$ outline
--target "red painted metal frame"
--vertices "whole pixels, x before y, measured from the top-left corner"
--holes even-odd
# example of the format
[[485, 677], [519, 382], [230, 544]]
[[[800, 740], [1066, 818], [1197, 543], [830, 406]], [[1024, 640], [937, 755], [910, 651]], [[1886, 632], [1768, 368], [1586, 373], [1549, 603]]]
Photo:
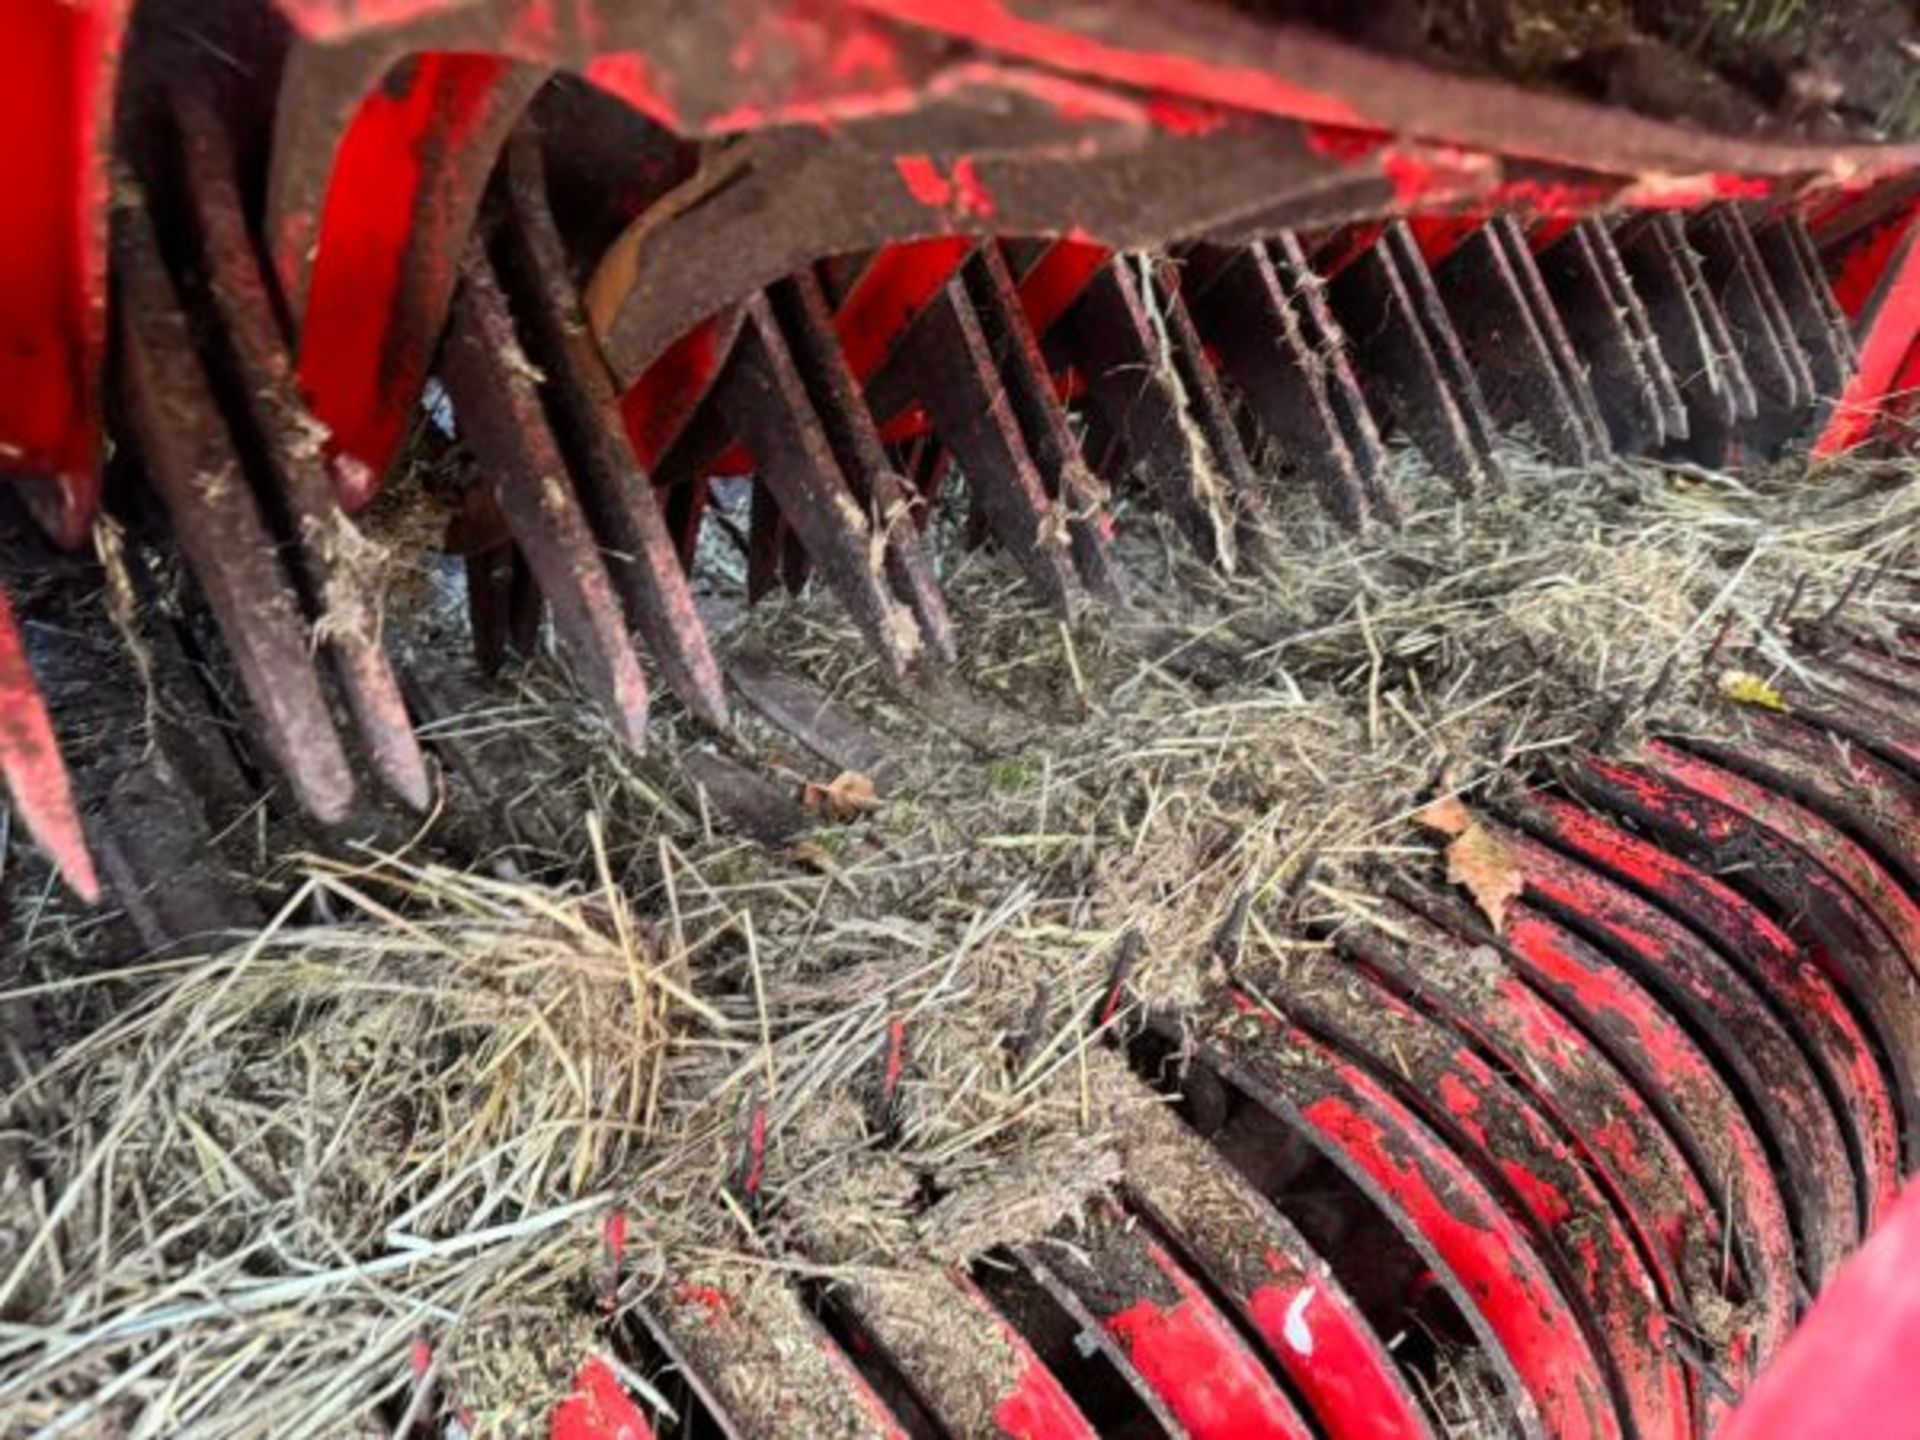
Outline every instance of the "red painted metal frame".
[[1303, 956], [1274, 982], [1271, 996], [1285, 1013], [1341, 1052], [1363, 1061], [1462, 1155], [1507, 1187], [1513, 1213], [1531, 1222], [1546, 1255], [1560, 1254], [1575, 1295], [1587, 1309], [1595, 1350], [1609, 1361], [1628, 1423], [1640, 1440], [1693, 1434], [1690, 1388], [1676, 1362], [1668, 1320], [1646, 1260], [1632, 1240], [1626, 1219], [1613, 1207], [1572, 1147], [1517, 1085], [1503, 1078], [1472, 1048], [1337, 956]]
[[[1431, 1431], [1411, 1390], [1384, 1343], [1326, 1261], [1288, 1219], [1163, 1104], [1149, 1101], [1114, 1108], [1125, 1160], [1126, 1203], [1176, 1239], [1181, 1250], [1246, 1320], [1326, 1436], [1369, 1434], [1383, 1440], [1431, 1440]], [[1146, 1089], [1115, 1064], [1115, 1075], [1101, 1082]]]
[[1858, 844], [1807, 810], [1761, 785], [1660, 742], [1650, 742], [1643, 751], [1647, 765], [1681, 785], [1741, 813], [1807, 853], [1845, 885], [1891, 937], [1915, 975], [1920, 978], [1920, 905]]
[[[1603, 204], [1690, 205], [1769, 188], [1772, 177], [1846, 174], [1852, 184], [1914, 163], [1898, 148], [1817, 149], [1718, 139], [1553, 97], [1525, 96], [1527, 125], [1511, 123], [1517, 92], [1423, 72], [1307, 32], [1224, 14], [1198, 18], [1146, 1], [1090, 17], [1068, 4], [875, 0], [802, 9], [769, 0], [734, 16], [734, 75], [697, 88], [671, 66], [688, 60], [624, 48], [645, 17], [562, 16], [542, 0], [491, 0], [464, 17], [420, 1], [359, 18], [349, 35], [344, 10], [310, 32], [365, 53], [358, 59], [321, 58], [310, 67], [352, 77], [370, 95], [357, 117], [346, 107], [303, 121], [290, 141], [305, 163], [277, 165], [268, 224], [272, 253], [304, 328], [301, 369], [316, 411], [348, 453], [375, 470], [384, 463], [397, 404], [415, 378], [405, 350], [371, 332], [392, 310], [414, 337], [436, 334], [462, 227], [484, 178], [495, 119], [519, 105], [502, 61], [433, 51], [482, 49], [534, 69], [567, 66], [686, 137], [719, 135], [794, 121], [842, 121], [908, 109], [964, 82], [984, 82], [1083, 112], [1131, 113], [1172, 134], [1220, 125], [1224, 112], [1272, 116], [1326, 128], [1322, 153], [1392, 165], [1403, 206], [1477, 176], [1480, 214], [1517, 206], [1551, 214]], [[963, 186], [970, 160], [901, 155], [900, 182], [940, 209], [986, 215], [992, 203]], [[1501, 180], [1500, 154], [1575, 166], [1589, 179], [1579, 185]], [[375, 84], [406, 54], [421, 54], [397, 101], [383, 100]], [[355, 294], [362, 316], [332, 318], [319, 296]], [[935, 34], [962, 39], [978, 48], [955, 59], [941, 55]], [[1442, 149], [1406, 147], [1389, 132], [1436, 137]], [[362, 146], [353, 135], [364, 126], [387, 130], [386, 144]], [[340, 282], [322, 278], [338, 264], [352, 273]], [[338, 152], [337, 175], [314, 162]], [[784, 64], [775, 80], [767, 57], [778, 52]], [[314, 7], [292, 3], [305, 25]]]
[[[1388, 931], [1356, 931], [1342, 939], [1345, 959], [1450, 1027], [1500, 1064], [1573, 1142], [1623, 1215], [1632, 1223], [1671, 1308], [1684, 1318], [1692, 1311], [1701, 1284], [1722, 1295], [1739, 1285], [1738, 1269], [1721, 1284], [1725, 1245], [1718, 1212], [1673, 1137], [1631, 1081], [1598, 1046], [1491, 946], [1471, 946], [1412, 908], [1395, 904], [1383, 918]], [[1736, 1336], [1730, 1357], [1736, 1371], [1745, 1366], [1754, 1346]], [[1722, 1408], [1710, 1390], [1703, 1398], [1703, 1429]], [[1777, 1323], [1763, 1342], [1782, 1333]]]
[[[1920, 343], [1920, 229], [1910, 211], [1904, 220], [1881, 231], [1889, 244], [1854, 250], [1851, 265], [1836, 280], [1836, 294], [1844, 309], [1858, 306], [1858, 318], [1864, 329], [1857, 368], [1812, 449], [1815, 458], [1831, 458], [1868, 442], [1878, 433], [1890, 402], [1915, 386], [1916, 345]], [[1856, 297], [1871, 283], [1871, 298], [1863, 302]]]
[[971, 1278], [959, 1269], [948, 1270], [947, 1279], [954, 1289], [957, 1301], [985, 1317], [1016, 1357], [1020, 1373], [1013, 1389], [992, 1399], [994, 1427], [1008, 1440], [1092, 1440], [1097, 1433], [1083, 1416], [1057, 1378], [1020, 1332], [994, 1308]]
[[1797, 1310], [1794, 1244], [1785, 1205], [1764, 1147], [1721, 1076], [1676, 1020], [1632, 979], [1568, 931], [1521, 902], [1510, 911], [1504, 939], [1538, 985], [1560, 1002], [1611, 1054], [1679, 1137], [1702, 1172], [1702, 1181], [1734, 1222], [1736, 1244], [1746, 1258], [1758, 1310], [1759, 1359], [1765, 1360], [1785, 1334]]
[[1498, 837], [1522, 874], [1527, 896], [1581, 922], [1675, 1017], [1686, 1020], [1697, 1044], [1727, 1084], [1748, 1098], [1758, 1132], [1772, 1140], [1779, 1162], [1778, 1178], [1815, 1286], [1822, 1282], [1857, 1241], [1858, 1203], [1844, 1139], [1807, 1060], [1765, 1003], [1730, 964], [1669, 917], [1616, 884], [1532, 841], [1483, 820], [1488, 833]]
[[1228, 1319], [1165, 1247], [1115, 1207], [1102, 1204], [1086, 1233], [1077, 1232], [1064, 1242], [1084, 1254], [1054, 1265], [1045, 1242], [1032, 1248], [1074, 1288], [1137, 1373], [1194, 1440], [1308, 1440], [1314, 1433]]
[[1516, 808], [1519, 822], [1564, 850], [1653, 898], [1708, 936], [1743, 965], [1750, 979], [1773, 998], [1780, 1014], [1797, 1029], [1849, 1116], [1864, 1179], [1864, 1219], [1869, 1225], [1892, 1201], [1899, 1177], [1899, 1132], [1894, 1102], [1867, 1039], [1838, 988], [1779, 927], [1730, 888], [1676, 856], [1568, 801], [1542, 794]]
[[1626, 816], [1667, 843], [1675, 843], [1724, 880], [1766, 904], [1775, 923], [1785, 930], [1848, 998], [1866, 1029], [1876, 1037], [1875, 1057], [1885, 1067], [1908, 1168], [1920, 1154], [1920, 993], [1903, 958], [1872, 916], [1846, 887], [1800, 850], [1745, 815], [1642, 768], [1590, 759], [1568, 774], [1568, 781], [1582, 798]]
[[1334, 1161], [1405, 1218], [1403, 1233], [1418, 1236], [1434, 1259], [1458, 1277], [1497, 1349], [1520, 1383], [1520, 1424], [1527, 1433], [1573, 1438], [1619, 1435], [1619, 1419], [1610, 1402], [1600, 1366], [1564, 1296], [1525, 1234], [1457, 1154], [1362, 1068], [1342, 1059], [1250, 997], [1235, 994], [1238, 1015], [1217, 1024], [1212, 1037], [1225, 1073], [1292, 1123], [1305, 1127]]

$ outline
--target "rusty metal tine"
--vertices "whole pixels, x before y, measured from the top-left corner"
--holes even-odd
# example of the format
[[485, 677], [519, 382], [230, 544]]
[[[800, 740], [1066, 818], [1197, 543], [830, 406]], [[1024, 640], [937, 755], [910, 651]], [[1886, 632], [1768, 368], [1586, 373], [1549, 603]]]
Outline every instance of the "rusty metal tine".
[[1735, 402], [1736, 420], [1750, 420], [1758, 414], [1758, 395], [1739, 348], [1735, 345], [1727, 318], [1711, 286], [1707, 284], [1698, 253], [1688, 241], [1684, 224], [1678, 215], [1661, 212], [1649, 218], [1653, 227], [1666, 235], [1676, 262], [1684, 275]]
[[1597, 460], [1587, 423], [1566, 384], [1519, 279], [1497, 225], [1488, 224], [1476, 231], [1434, 270], [1435, 283], [1487, 399], [1489, 411], [1497, 424], [1529, 424], [1537, 441], [1557, 462], [1583, 466]]
[[1805, 218], [1797, 214], [1790, 214], [1781, 222], [1784, 230], [1800, 257], [1803, 273], [1808, 277], [1815, 302], [1826, 319], [1830, 332], [1840, 347], [1844, 369], [1849, 375], [1859, 362], [1859, 351], [1853, 331], [1828, 282], [1820, 253]]
[[917, 503], [909, 486], [891, 463], [834, 331], [825, 298], [813, 273], [803, 272], [771, 286], [767, 295], [813, 401], [813, 408], [855, 501], [867, 512], [869, 526], [884, 538], [887, 575], [895, 596], [912, 610], [930, 652], [949, 664], [958, 657], [953, 626], [916, 518]]
[[1615, 239], [1636, 293], [1641, 297], [1662, 352], [1675, 377], [1684, 400], [1686, 429], [1673, 438], [1693, 445], [1722, 445], [1736, 418], [1734, 391], [1723, 371], [1718, 352], [1708, 332], [1687, 275], [1677, 258], [1671, 229], [1654, 224], [1655, 217], [1649, 216], [1628, 222], [1615, 232]]
[[226, 127], [200, 93], [182, 93], [175, 97], [184, 151], [186, 186], [208, 268], [207, 296], [217, 313], [268, 474], [286, 511], [297, 563], [308, 584], [315, 631], [325, 645], [360, 738], [378, 776], [393, 793], [418, 812], [431, 801], [431, 780], [397, 677], [382, 642], [381, 599], [364, 558], [373, 548], [341, 507], [322, 461], [313, 423], [302, 402], [248, 231]]
[[1345, 527], [1358, 530], [1371, 517], [1367, 491], [1330, 395], [1326, 373], [1297, 307], [1293, 304], [1266, 249], [1252, 243], [1221, 262], [1212, 284], [1193, 303], [1194, 319], [1206, 341], [1214, 347], [1264, 433], [1276, 449], [1282, 467], [1309, 480], [1328, 512]]
[[623, 431], [614, 384], [589, 334], [558, 229], [548, 206], [544, 166], [537, 134], [526, 128], [509, 144], [507, 169], [509, 274], [518, 269], [516, 293], [542, 368], [553, 381], [544, 391], [552, 401], [557, 438], [570, 457], [579, 502], [602, 543], [607, 565], [632, 625], [643, 638], [669, 688], [702, 720], [723, 731], [731, 723], [724, 683], [652, 481], [636, 459]]
[[716, 405], [756, 459], [758, 473], [785, 520], [891, 674], [901, 674], [925, 652], [913, 614], [896, 600], [885, 582], [884, 564], [875, 554], [867, 515], [854, 501], [773, 308], [764, 292], [744, 304], [745, 324], [713, 390]]
[[500, 507], [522, 556], [552, 614], [555, 629], [573, 665], [622, 738], [637, 749], [644, 745], [648, 690], [610, 578], [545, 417], [532, 368], [520, 346], [511, 314], [489, 260], [476, 242], [468, 251], [443, 358], [444, 378], [461, 435], [492, 480]]
[[1790, 320], [1782, 294], [1760, 254], [1747, 219], [1739, 207], [1727, 206], [1721, 212], [1725, 218], [1727, 232], [1734, 244], [1784, 357], [1791, 369], [1802, 407], [1812, 404], [1817, 395], [1809, 354], [1802, 345]]
[[1047, 336], [1047, 353], [1063, 368], [1071, 366], [1084, 380], [1091, 407], [1119, 443], [1129, 467], [1159, 494], [1162, 505], [1205, 561], [1231, 567], [1236, 557], [1231, 515], [1221, 487], [1236, 492], [1253, 480], [1235, 435], [1233, 451], [1224, 456], [1214, 443], [1211, 407], [1225, 408], [1215, 387], [1196, 396], [1181, 374], [1168, 372], [1178, 359], [1162, 355], [1134, 274], [1118, 257], [1103, 266]]
[[1449, 376], [1410, 293], [1393, 248], [1381, 241], [1358, 256], [1330, 283], [1329, 300], [1358, 353], [1362, 385], [1380, 409], [1397, 423], [1436, 471], [1464, 496], [1478, 493], [1493, 484], [1493, 458], [1481, 448], [1479, 436], [1462, 411], [1469, 400]]
[[990, 242], [980, 245], [962, 268], [959, 279], [974, 305], [1014, 416], [1049, 497], [1064, 520], [1076, 569], [1087, 591], [1112, 604], [1125, 602], [1125, 583], [1108, 535], [1107, 488], [1086, 466], [998, 245]]
[[1025, 443], [974, 307], [956, 276], [921, 316], [906, 344], [896, 353], [902, 376], [927, 410], [936, 433], [958, 463], [973, 501], [993, 535], [1015, 560], [1042, 602], [1065, 613], [1079, 588], [1068, 558], [1065, 532]]
[[1799, 375], [1785, 353], [1771, 317], [1733, 233], [1724, 207], [1714, 207], [1694, 217], [1687, 230], [1688, 243], [1699, 262], [1702, 274], [1723, 315], [1732, 344], [1738, 349], [1755, 390], [1757, 420], [1761, 402], [1769, 409], [1797, 410], [1804, 402]]
[[1655, 385], [1630, 324], [1629, 312], [1616, 296], [1593, 249], [1588, 228], [1577, 224], [1539, 255], [1538, 268], [1566, 328], [1569, 341], [1590, 367], [1590, 380], [1614, 450], [1631, 453], [1658, 448], [1665, 440], [1665, 423]]
[[1352, 365], [1347, 339], [1325, 296], [1325, 284], [1314, 271], [1297, 236], [1290, 230], [1263, 244], [1299, 311], [1304, 331], [1324, 370], [1333, 411], [1347, 441], [1373, 519], [1396, 524], [1400, 518], [1398, 501], [1387, 486], [1385, 447]]
[[780, 564], [783, 547], [782, 527], [777, 504], [763, 479], [755, 477], [750, 488], [747, 563], [747, 593], [749, 605], [756, 604], [778, 588]]
[[114, 260], [120, 295], [124, 382], [129, 418], [146, 473], [167, 512], [177, 541], [228, 644], [264, 744], [304, 812], [327, 825], [344, 819], [354, 800], [355, 784], [313, 662], [314, 639], [253, 495], [200, 362], [198, 349], [144, 210], [129, 204], [116, 213]]
[[1602, 275], [1622, 311], [1641, 359], [1653, 384], [1658, 404], [1664, 441], [1683, 438], [1686, 432], [1686, 411], [1678, 381], [1662, 349], [1647, 310], [1608, 227], [1598, 219], [1590, 216], [1577, 226], [1586, 236]]
[[508, 547], [506, 554], [508, 582], [508, 629], [510, 645], [517, 654], [530, 658], [539, 653], [542, 627], [547, 608], [534, 571], [519, 546], [515, 544]]
[[1805, 356], [1816, 402], [1834, 400], [1840, 393], [1854, 365], [1850, 343], [1845, 336], [1845, 327], [1835, 325], [1822, 298], [1826, 291], [1823, 277], [1808, 270], [1800, 242], [1795, 238], [1796, 220], [1785, 217], [1751, 230], [1750, 237], [1784, 309], [1786, 323]]
[[32, 838], [53, 861], [69, 885], [89, 904], [99, 899], [100, 887], [45, 699], [37, 686], [5, 585], [0, 582], [0, 779]]
[[1584, 423], [1594, 455], [1601, 460], [1611, 458], [1611, 443], [1582, 359], [1572, 347], [1561, 317], [1539, 273], [1537, 263], [1517, 218], [1510, 214], [1497, 217], [1490, 223], [1507, 254], [1509, 264], [1579, 418]]
[[468, 620], [477, 664], [482, 673], [492, 677], [504, 663], [508, 643], [508, 590], [513, 563], [511, 546], [467, 553], [463, 558]]
[[1184, 389], [1191, 415], [1212, 456], [1217, 480], [1234, 515], [1237, 552], [1257, 560], [1268, 550], [1268, 538], [1279, 524], [1265, 500], [1261, 480], [1254, 469], [1219, 376], [1208, 356], [1183, 293], [1182, 267], [1161, 255], [1154, 265], [1157, 298], [1170, 336], [1174, 368]]
[[1457, 401], [1484, 469], [1496, 484], [1505, 484], [1505, 476], [1496, 456], [1496, 426], [1481, 387], [1417, 241], [1404, 219], [1388, 223], [1381, 234], [1380, 247], [1390, 254], [1444, 376]]

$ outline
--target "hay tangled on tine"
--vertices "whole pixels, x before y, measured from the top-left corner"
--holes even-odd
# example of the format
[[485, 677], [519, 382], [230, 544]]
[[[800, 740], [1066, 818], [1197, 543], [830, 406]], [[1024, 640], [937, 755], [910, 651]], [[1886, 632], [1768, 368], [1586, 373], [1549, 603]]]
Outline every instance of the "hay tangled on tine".
[[[508, 749], [525, 786], [495, 810], [480, 874], [409, 858], [303, 862], [304, 887], [265, 934], [118, 977], [60, 978], [47, 960], [35, 1003], [86, 1017], [85, 997], [111, 982], [122, 1004], [34, 1065], [8, 1098], [0, 1147], [0, 1412], [49, 1433], [336, 1434], [447, 1402], [491, 1433], [530, 1433], [594, 1338], [609, 1274], [600, 1227], [616, 1202], [633, 1220], [620, 1304], [671, 1276], [783, 1269], [826, 1279], [962, 1258], [1054, 1225], [1115, 1172], [1090, 1052], [1116, 975], [1135, 1005], [1192, 1002], [1212, 984], [1222, 935], [1250, 954], [1324, 945], [1329, 929], [1366, 920], [1368, 882], [1380, 868], [1430, 860], [1406, 818], [1438, 788], [1481, 785], [1646, 727], [1717, 723], [1720, 668], [1790, 669], [1787, 631], [1839, 612], [1854, 633], [1915, 623], [1920, 477], [1869, 467], [1747, 481], [1646, 468], [1570, 476], [1513, 456], [1511, 493], [1464, 505], [1416, 473], [1404, 529], [1346, 538], [1303, 509], [1272, 542], [1274, 570], [1223, 581], [1187, 563], [1150, 515], [1124, 518], [1138, 614], [1061, 622], [1031, 609], [1004, 564], [972, 555], [947, 568], [968, 684], [1001, 708], [942, 729], [877, 681], [842, 616], [815, 596], [762, 606], [728, 643], [774, 653], [888, 738], [899, 771], [874, 808], [830, 804], [835, 777], [747, 719], [741, 745], [816, 804], [818, 826], [782, 847], [744, 841], [686, 777], [683, 751], [708, 743], [669, 714], [650, 757], [625, 755], [547, 670], [527, 671], [517, 696], [434, 724], [443, 743]], [[755, 1111], [769, 1132], [761, 1207], [750, 1214], [728, 1187]], [[906, 1081], [890, 1115], [877, 1084], [892, 1036], [905, 1035]]]

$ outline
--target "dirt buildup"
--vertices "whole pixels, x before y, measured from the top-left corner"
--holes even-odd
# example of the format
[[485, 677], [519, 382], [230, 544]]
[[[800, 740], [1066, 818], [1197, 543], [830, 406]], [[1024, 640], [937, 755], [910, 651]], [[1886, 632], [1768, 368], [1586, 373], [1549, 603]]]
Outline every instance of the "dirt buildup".
[[1351, 6], [1327, 0], [1245, 0], [1264, 17], [1301, 18], [1361, 45], [1437, 65], [1627, 107], [1644, 114], [1736, 134], [1758, 133], [1809, 139], [1908, 139], [1920, 134], [1920, 19], [1906, 0], [1615, 0], [1396, 0]]

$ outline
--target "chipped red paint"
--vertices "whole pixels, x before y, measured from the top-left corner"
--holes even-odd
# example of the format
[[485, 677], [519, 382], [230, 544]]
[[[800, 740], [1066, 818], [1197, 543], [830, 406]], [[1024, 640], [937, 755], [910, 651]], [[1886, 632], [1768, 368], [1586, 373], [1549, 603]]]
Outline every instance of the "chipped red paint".
[[1493, 1055], [1574, 1143], [1635, 1230], [1670, 1304], [1683, 1303], [1683, 1274], [1713, 1265], [1723, 1247], [1716, 1211], [1669, 1133], [1630, 1081], [1565, 1015], [1488, 949], [1481, 950], [1479, 964], [1496, 970], [1491, 983], [1470, 979], [1472, 966], [1459, 952], [1462, 944], [1408, 911], [1393, 922], [1443, 958], [1437, 966], [1379, 936], [1354, 937], [1348, 951], [1356, 963]]
[[1857, 843], [1809, 811], [1764, 786], [1663, 743], [1651, 742], [1643, 749], [1648, 765], [1681, 785], [1741, 813], [1807, 853], [1844, 884], [1875, 917], [1892, 938], [1913, 971], [1920, 978], [1920, 905]]
[[1008, 1440], [1093, 1440], [1098, 1433], [1081, 1413], [1059, 1381], [1023, 1335], [986, 1299], [972, 1279], [962, 1270], [956, 1267], [945, 1272], [960, 1302], [990, 1322], [999, 1339], [1012, 1353], [1018, 1373], [1012, 1388], [994, 1402], [993, 1421], [996, 1431]]
[[1535, 842], [1482, 819], [1523, 873], [1527, 895], [1573, 918], [1610, 946], [1610, 955], [1687, 1028], [1724, 1079], [1746, 1097], [1758, 1132], [1768, 1139], [1779, 1158], [1783, 1195], [1816, 1285], [1825, 1279], [1858, 1240], [1858, 1201], [1844, 1135], [1799, 1044], [1737, 969], [1671, 918], [1623, 888]]
[[1361, 1068], [1339, 1059], [1307, 1035], [1236, 993], [1230, 997], [1244, 1016], [1259, 1016], [1264, 1038], [1246, 1042], [1244, 1018], [1219, 1037], [1229, 1073], [1248, 1082], [1249, 1091], [1294, 1115], [1321, 1139], [1329, 1156], [1404, 1217], [1403, 1231], [1454, 1275], [1523, 1389], [1526, 1404], [1538, 1414], [1533, 1427], [1555, 1436], [1619, 1436], [1619, 1417], [1609, 1400], [1599, 1364], [1565, 1298], [1527, 1236], [1453, 1150]]
[[1899, 1172], [1897, 1114], [1888, 1086], [1873, 1058], [1871, 1045], [1838, 989], [1785, 932], [1729, 887], [1674, 855], [1576, 805], [1554, 797], [1540, 795], [1519, 810], [1521, 821], [1559, 846], [1658, 901], [1715, 942], [1744, 967], [1749, 979], [1774, 999], [1779, 1015], [1797, 1030], [1848, 1114], [1861, 1160], [1869, 1221], [1891, 1202]]
[[1348, 1298], [1302, 1266], [1296, 1258], [1267, 1249], [1263, 1261], [1277, 1279], [1252, 1290], [1243, 1300], [1251, 1323], [1310, 1408], [1323, 1431], [1329, 1435], [1366, 1434], [1382, 1440], [1423, 1440], [1429, 1429], [1393, 1371], [1391, 1359]]
[[1411, 1008], [1374, 979], [1333, 957], [1306, 957], [1266, 986], [1290, 1016], [1331, 1046], [1365, 1064], [1482, 1176], [1498, 1176], [1542, 1245], [1543, 1258], [1557, 1250], [1570, 1261], [1567, 1275], [1595, 1351], [1606, 1359], [1629, 1423], [1642, 1440], [1679, 1440], [1692, 1432], [1691, 1398], [1686, 1376], [1673, 1357], [1663, 1298], [1628, 1229], [1571, 1146], [1527, 1096], [1441, 1024]]
[[0, 775], [26, 828], [75, 891], [90, 902], [99, 899], [100, 888], [48, 710], [35, 681], [6, 590], [0, 583]]
[[996, 213], [993, 197], [981, 179], [972, 156], [957, 157], [944, 172], [940, 163], [927, 154], [896, 156], [895, 166], [910, 195], [920, 204], [959, 216], [986, 219]]
[[635, 1402], [626, 1393], [617, 1376], [605, 1362], [596, 1358], [588, 1360], [576, 1375], [571, 1393], [550, 1414], [546, 1440], [654, 1440], [654, 1431]]
[[[1229, 1321], [1171, 1255], [1147, 1234], [1115, 1216], [1095, 1253], [1103, 1259], [1127, 1259], [1133, 1263], [1102, 1267], [1099, 1317], [1135, 1369], [1194, 1440], [1307, 1440], [1313, 1433]], [[1165, 1285], [1165, 1294], [1134, 1292], [1137, 1262], [1150, 1267]]]
[[1742, 814], [1639, 767], [1589, 759], [1568, 775], [1581, 797], [1628, 816], [1662, 840], [1703, 855], [1725, 882], [1759, 898], [1774, 919], [1840, 989], [1876, 1040], [1875, 1060], [1886, 1067], [1908, 1168], [1920, 1154], [1920, 992], [1907, 965], [1883, 929], [1845, 886], [1790, 843]]
[[1675, 1019], [1633, 980], [1563, 928], [1522, 902], [1511, 909], [1505, 939], [1532, 979], [1568, 1009], [1582, 1027], [1602, 1044], [1682, 1141], [1710, 1194], [1723, 1196], [1756, 1293], [1762, 1359], [1776, 1349], [1795, 1313], [1794, 1245], [1784, 1203], [1763, 1146], [1722, 1077]]
[[953, 184], [941, 171], [930, 155], [897, 155], [894, 165], [908, 191], [916, 201], [931, 208], [944, 208], [953, 200]]
[[992, 1420], [997, 1431], [1010, 1440], [1091, 1440], [1098, 1434], [1080, 1414], [1052, 1373], [1036, 1355], [1027, 1354], [1014, 1389], [995, 1404]]

